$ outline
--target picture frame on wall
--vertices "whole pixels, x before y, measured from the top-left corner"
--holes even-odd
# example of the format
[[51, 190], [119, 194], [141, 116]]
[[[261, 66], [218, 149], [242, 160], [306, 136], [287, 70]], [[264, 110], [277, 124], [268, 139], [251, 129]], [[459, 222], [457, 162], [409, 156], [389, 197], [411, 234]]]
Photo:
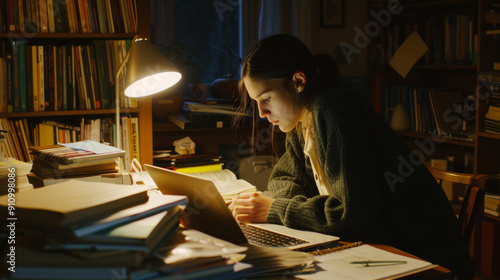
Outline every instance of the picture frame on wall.
[[320, 13], [321, 15], [320, 19], [321, 23], [321, 27], [328, 27], [332, 28], [337, 27], [344, 27], [345, 21], [345, 0], [321, 0], [321, 9]]

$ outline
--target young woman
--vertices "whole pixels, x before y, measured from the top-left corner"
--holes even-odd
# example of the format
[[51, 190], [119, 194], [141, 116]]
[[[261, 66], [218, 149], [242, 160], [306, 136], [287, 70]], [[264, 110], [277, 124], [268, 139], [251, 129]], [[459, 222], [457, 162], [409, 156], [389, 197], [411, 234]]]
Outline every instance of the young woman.
[[337, 77], [323, 75], [313, 55], [301, 41], [289, 35], [275, 35], [260, 41], [251, 51], [244, 62], [241, 73], [242, 95], [243, 104], [255, 104], [260, 118], [267, 118], [271, 124], [286, 133], [286, 150], [274, 168], [269, 181], [267, 192], [239, 195], [229, 206], [236, 220], [242, 222], [267, 222], [339, 236], [343, 240], [388, 244], [434, 263], [447, 267], [460, 276], [468, 258], [458, 228], [457, 221], [445, 194], [425, 167], [418, 153], [412, 152], [391, 129], [354, 90], [334, 83]]

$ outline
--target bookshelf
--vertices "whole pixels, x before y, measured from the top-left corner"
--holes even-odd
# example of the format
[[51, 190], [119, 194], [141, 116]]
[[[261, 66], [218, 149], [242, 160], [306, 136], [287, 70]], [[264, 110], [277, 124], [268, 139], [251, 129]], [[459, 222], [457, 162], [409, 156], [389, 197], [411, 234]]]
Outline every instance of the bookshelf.
[[[429, 127], [427, 131], [419, 131], [413, 128], [409, 130], [397, 132], [412, 149], [422, 149], [417, 143], [425, 142], [433, 147], [432, 152], [425, 154], [426, 159], [454, 157], [455, 171], [478, 174], [500, 174], [500, 134], [485, 131], [485, 121], [489, 106], [493, 103], [489, 86], [500, 82], [500, 72], [494, 68], [494, 63], [500, 61], [500, 35], [488, 35], [488, 30], [497, 30], [500, 16], [500, 2], [492, 0], [442, 0], [440, 1], [400, 1], [399, 13], [391, 14], [389, 21], [376, 36], [370, 37], [371, 41], [368, 47], [370, 60], [368, 66], [370, 79], [370, 96], [374, 108], [388, 120], [391, 118], [384, 113], [386, 108], [393, 107], [402, 99], [393, 98], [392, 91], [396, 86], [421, 89], [432, 88], [453, 90], [462, 92], [465, 101], [469, 95], [474, 97], [468, 112], [467, 126], [474, 135], [471, 142], [449, 138], [438, 142], [432, 137], [433, 126]], [[391, 56], [405, 38], [415, 29], [430, 48], [405, 77], [398, 74], [389, 64]], [[498, 261], [498, 256], [490, 252], [491, 244], [499, 244], [498, 233], [499, 219], [486, 213], [483, 225], [483, 237], [489, 242], [483, 242], [480, 274], [491, 277], [500, 273], [490, 265]], [[377, 16], [388, 10], [388, 1], [370, 1], [368, 22], [381, 23]], [[426, 90], [419, 90], [419, 98], [426, 94]], [[410, 108], [415, 105], [407, 99]], [[480, 76], [489, 83], [481, 82]], [[396, 92], [396, 96], [402, 93]]]
[[[36, 124], [46, 120], [77, 126], [81, 126], [82, 118], [86, 121], [97, 119], [110, 119], [113, 125], [115, 116], [114, 103], [114, 68], [110, 65], [114, 65], [124, 57], [128, 43], [137, 35], [150, 39], [150, 1], [125, 0], [117, 1], [66, 1], [38, 0], [36, 1], [5, 1], [0, 4], [0, 43], [2, 47], [0, 54], [0, 76], [2, 80], [0, 118], [10, 121], [22, 121], [26, 123], [25, 128], [31, 138], [29, 144], [34, 146]], [[7, 84], [9, 78], [6, 66], [6, 50], [14, 42], [21, 42], [25, 46], [42, 46], [44, 55], [52, 48], [56, 54], [60, 46], [72, 46], [76, 49], [91, 46], [87, 52], [89, 59], [81, 62], [91, 70], [83, 73], [89, 86], [82, 90], [82, 84], [78, 84], [75, 51], [66, 51], [73, 55], [71, 59], [75, 64], [57, 68], [59, 60], [54, 60], [55, 66], [47, 70], [49, 64], [44, 64], [37, 75], [50, 73], [53, 68], [72, 73], [66, 69], [74, 69], [75, 96], [86, 94], [91, 101], [85, 104], [80, 99], [73, 102], [68, 102], [67, 106], [56, 108], [50, 107], [36, 110], [32, 104], [26, 109], [13, 108], [9, 110], [6, 104], [13, 105], [9, 99], [12, 94]], [[138, 99], [121, 99], [121, 115], [137, 119], [139, 124], [139, 145], [141, 163], [152, 163], [152, 102], [150, 97]], [[28, 85], [31, 89], [21, 89], [19, 94], [24, 92], [23, 102], [30, 101], [32, 94], [38, 92], [38, 96], [48, 96], [53, 91], [57, 97], [57, 89], [38, 84]], [[33, 72], [21, 68], [14, 77], [35, 81]], [[103, 56], [94, 58], [98, 49], [94, 42], [108, 42]], [[69, 75], [57, 76], [57, 71], [54, 75], [56, 81], [64, 80], [64, 94], [68, 90], [67, 85], [72, 85], [68, 80]], [[109, 73], [109, 79], [103, 90], [100, 83], [101, 73]], [[101, 72], [99, 63], [105, 59], [109, 62], [107, 72]], [[106, 90], [111, 100], [103, 102], [102, 95]], [[11, 8], [16, 12], [12, 20], [7, 13]], [[22, 6], [10, 7], [10, 2], [17, 3]], [[102, 141], [113, 142], [113, 138], [105, 139], [101, 137]], [[51, 83], [47, 76], [40, 81]], [[94, 100], [101, 103], [92, 102], [92, 96], [98, 96]], [[97, 73], [91, 79], [92, 69]], [[45, 92], [39, 93], [41, 87]], [[43, 58], [43, 61], [53, 61]], [[80, 54], [86, 51], [76, 52]], [[112, 51], [121, 52], [117, 54]]]
[[[444, 1], [402, 1], [399, 14], [392, 14], [390, 21], [371, 41], [370, 50], [369, 72], [371, 76], [370, 87], [373, 106], [383, 115], [386, 108], [395, 106], [398, 101], [392, 94], [390, 87], [397, 85], [403, 85], [413, 89], [431, 88], [448, 89], [462, 92], [464, 105], [468, 96], [475, 96], [476, 104], [472, 104], [466, 118], [467, 126], [474, 135], [470, 142], [449, 138], [442, 143], [435, 143], [437, 150], [426, 159], [448, 155], [455, 157], [458, 171], [472, 172], [476, 174], [500, 174], [500, 153], [497, 148], [500, 144], [499, 134], [485, 132], [484, 121], [488, 107], [490, 94], [484, 84], [480, 83], [478, 76], [492, 77], [498, 81], [499, 72], [493, 70], [493, 62], [500, 60], [498, 50], [500, 39], [495, 35], [487, 35], [485, 31], [493, 29], [497, 19], [489, 14], [500, 15], [500, 9], [496, 1], [446, 0]], [[389, 66], [391, 56], [404, 39], [415, 29], [429, 47], [429, 51], [424, 55], [404, 78]], [[426, 131], [411, 130], [397, 132], [406, 140], [410, 146], [414, 147], [415, 139], [433, 139], [431, 135], [433, 128], [432, 126]], [[373, 13], [381, 13], [387, 6], [387, 1], [372, 1], [368, 20], [378, 22]]]

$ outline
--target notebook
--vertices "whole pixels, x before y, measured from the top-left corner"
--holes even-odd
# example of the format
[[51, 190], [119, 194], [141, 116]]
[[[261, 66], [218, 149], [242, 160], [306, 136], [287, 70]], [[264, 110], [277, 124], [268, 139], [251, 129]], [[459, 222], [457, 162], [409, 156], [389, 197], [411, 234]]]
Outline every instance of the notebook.
[[[154, 181], [161, 192], [168, 195], [184, 195], [188, 197], [189, 202], [181, 218], [182, 224], [189, 228], [195, 229], [218, 238], [237, 244], [249, 244], [265, 246], [282, 247], [286, 247], [293, 250], [306, 248], [338, 240], [338, 237], [309, 231], [298, 230], [275, 224], [261, 223], [250, 223], [240, 224], [236, 222], [222, 197], [216, 188], [213, 182], [209, 180], [151, 165], [145, 164], [145, 168]], [[278, 244], [273, 243], [271, 236], [279, 240]], [[261, 231], [266, 233], [260, 236]]]

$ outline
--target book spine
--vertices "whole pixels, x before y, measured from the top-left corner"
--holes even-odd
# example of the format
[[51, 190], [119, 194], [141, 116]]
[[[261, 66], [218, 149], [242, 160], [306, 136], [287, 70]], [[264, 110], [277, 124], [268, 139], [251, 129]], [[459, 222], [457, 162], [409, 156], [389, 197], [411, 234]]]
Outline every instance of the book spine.
[[38, 51], [37, 53], [38, 57], [37, 61], [38, 69], [38, 73], [39, 77], [38, 82], [39, 82], [38, 87], [39, 90], [38, 101], [39, 104], [38, 111], [45, 111], [45, 96], [46, 92], [45, 75], [44, 50], [44, 46], [38, 46]]
[[39, 92], [40, 90], [39, 85], [39, 81], [40, 77], [39, 76], [38, 55], [38, 48], [37, 46], [33, 46], [31, 47], [32, 59], [32, 78], [31, 82], [33, 90], [33, 111], [35, 112], [39, 111]]

